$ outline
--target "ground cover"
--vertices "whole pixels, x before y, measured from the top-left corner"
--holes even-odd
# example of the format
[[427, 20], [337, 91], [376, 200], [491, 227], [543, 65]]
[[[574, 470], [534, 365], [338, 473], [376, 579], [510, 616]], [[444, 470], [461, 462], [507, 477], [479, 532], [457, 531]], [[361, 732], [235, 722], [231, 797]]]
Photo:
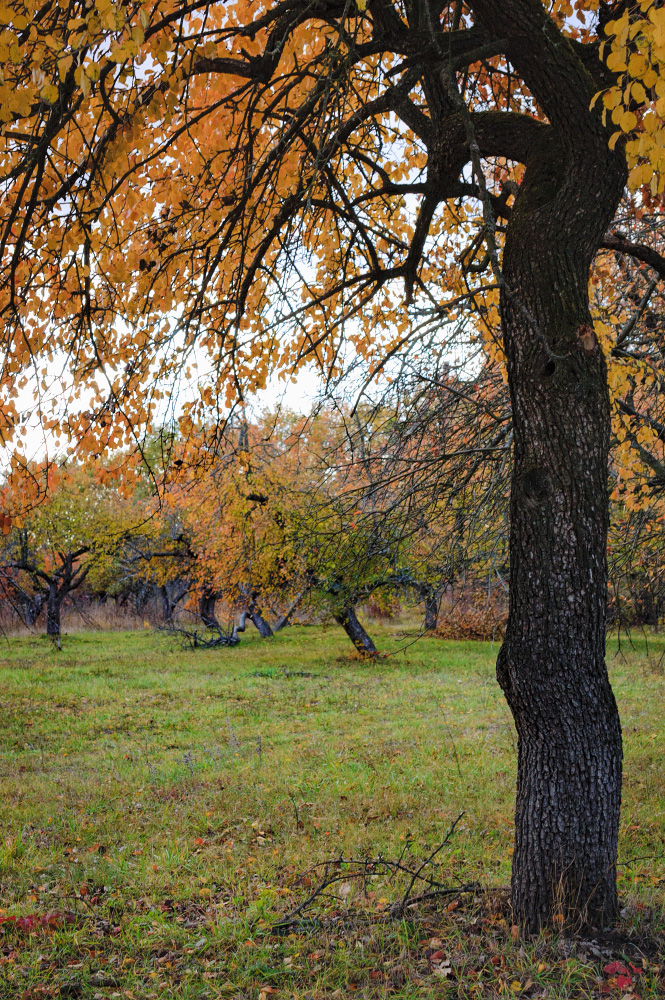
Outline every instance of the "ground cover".
[[[45, 996], [193, 998], [464, 997], [658, 997], [665, 991], [663, 890], [665, 886], [664, 643], [657, 637], [609, 648], [609, 661], [625, 733], [625, 785], [620, 852], [622, 919], [614, 934], [565, 931], [523, 942], [512, 926], [504, 890], [509, 881], [516, 752], [514, 727], [492, 672], [497, 645], [422, 639], [414, 644], [394, 622], [372, 630], [389, 657], [367, 663], [348, 655], [349, 642], [337, 629], [293, 628], [266, 642], [247, 634], [238, 648], [192, 652], [152, 633], [81, 633], [65, 638], [60, 653], [41, 637], [11, 638], [0, 649], [0, 824], [0, 996], [30, 1000]], [[461, 812], [454, 834], [422, 873], [456, 892], [393, 913], [411, 878], [380, 865], [312, 867], [329, 859], [395, 859], [416, 870], [437, 847]], [[278, 934], [273, 926], [310, 897], [325, 871], [338, 880]], [[411, 897], [429, 887], [419, 881]]]

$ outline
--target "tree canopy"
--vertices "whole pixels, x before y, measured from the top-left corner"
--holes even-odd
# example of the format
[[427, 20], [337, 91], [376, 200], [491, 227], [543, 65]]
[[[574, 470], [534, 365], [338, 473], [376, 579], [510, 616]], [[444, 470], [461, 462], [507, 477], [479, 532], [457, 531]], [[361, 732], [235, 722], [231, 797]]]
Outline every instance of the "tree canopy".
[[[271, 370], [291, 376], [310, 359], [328, 376], [340, 370], [350, 350], [370, 359], [370, 374], [409, 340], [423, 343], [435, 330], [439, 344], [459, 332], [459, 317], [476, 314], [471, 334], [495, 347], [502, 233], [529, 153], [555, 130], [585, 118], [594, 99], [620, 130], [607, 138], [627, 150], [631, 186], [641, 191], [638, 217], [660, 204], [662, 11], [657, 4], [554, 3], [464, 4], [329, 2], [142, 4], [84, 0], [70, 4], [18, 2], [3, 7], [0, 39], [3, 201], [0, 218], [0, 306], [7, 330], [1, 382], [3, 437], [8, 440], [19, 419], [15, 395], [28, 379], [39, 396], [42, 427], [67, 434], [92, 451], [135, 441], [165, 405], [163, 397], [190, 367], [198, 391], [185, 407], [185, 421], [265, 384]], [[614, 250], [630, 249], [625, 236], [612, 238]], [[566, 74], [580, 85], [561, 87], [557, 81]], [[551, 77], [541, 69], [550, 59], [558, 72]], [[63, 358], [63, 379], [53, 376]]]

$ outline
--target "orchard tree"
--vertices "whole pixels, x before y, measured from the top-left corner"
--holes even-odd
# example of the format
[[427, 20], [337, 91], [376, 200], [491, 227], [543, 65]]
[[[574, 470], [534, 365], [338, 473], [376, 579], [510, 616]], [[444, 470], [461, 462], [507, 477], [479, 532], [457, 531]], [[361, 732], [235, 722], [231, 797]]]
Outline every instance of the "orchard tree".
[[199, 616], [205, 626], [218, 627], [215, 605], [221, 599], [229, 609], [241, 616], [241, 632], [248, 618], [265, 639], [289, 625], [293, 615], [309, 591], [311, 582], [304, 549], [299, 545], [293, 528], [297, 505], [310, 502], [308, 466], [312, 463], [307, 451], [306, 421], [291, 414], [265, 413], [253, 421], [230, 422], [222, 435], [214, 425], [202, 431], [208, 447], [183, 443], [164, 483], [162, 517], [177, 518], [187, 543], [193, 592], [197, 595]]
[[73, 465], [49, 472], [50, 485], [46, 495], [6, 536], [3, 554], [2, 576], [6, 591], [21, 598], [26, 624], [34, 625], [43, 607], [46, 614], [46, 634], [59, 640], [61, 632], [61, 609], [64, 601], [87, 581], [98, 592], [109, 580], [114, 570], [116, 553], [132, 530], [136, 517], [135, 507], [119, 494], [117, 488], [100, 483], [96, 473], [104, 470]]
[[[610, 413], [607, 361], [630, 347], [631, 330], [615, 322], [594, 323], [588, 291], [599, 249], [633, 257], [663, 277], [657, 218], [664, 188], [663, 135], [665, 12], [659, 3], [591, 0], [402, 0], [214, 2], [139, 2], [14, 0], [1, 10], [3, 200], [0, 209], [0, 304], [7, 332], [0, 379], [4, 439], [17, 428], [16, 381], [20, 372], [33, 379], [40, 401], [49, 399], [45, 362], [63, 356], [71, 366], [41, 421], [85, 451], [138, 443], [155, 418], [169, 379], [190, 375], [200, 395], [186, 404], [180, 432], [193, 438], [203, 409], [228, 404], [278, 371], [290, 376], [309, 360], [333, 377], [354, 352], [369, 359], [373, 374], [414, 340], [462, 310], [472, 317], [489, 353], [505, 360], [512, 412], [513, 453], [510, 554], [510, 616], [496, 671], [519, 731], [519, 757], [512, 900], [516, 922], [533, 931], [556, 915], [604, 923], [617, 913], [616, 857], [621, 789], [621, 730], [604, 662]], [[620, 211], [629, 224], [611, 230], [629, 175], [633, 192]]]

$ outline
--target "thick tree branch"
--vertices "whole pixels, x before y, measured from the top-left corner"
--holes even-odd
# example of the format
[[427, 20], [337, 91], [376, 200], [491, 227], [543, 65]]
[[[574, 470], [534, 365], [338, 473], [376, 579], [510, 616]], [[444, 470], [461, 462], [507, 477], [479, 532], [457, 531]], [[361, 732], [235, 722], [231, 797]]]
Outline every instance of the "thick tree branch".
[[660, 278], [665, 278], [665, 257], [647, 245], [631, 243], [622, 233], [615, 232], [605, 237], [600, 245], [600, 249], [606, 249], [631, 256], [635, 259], [645, 263], [656, 271]]

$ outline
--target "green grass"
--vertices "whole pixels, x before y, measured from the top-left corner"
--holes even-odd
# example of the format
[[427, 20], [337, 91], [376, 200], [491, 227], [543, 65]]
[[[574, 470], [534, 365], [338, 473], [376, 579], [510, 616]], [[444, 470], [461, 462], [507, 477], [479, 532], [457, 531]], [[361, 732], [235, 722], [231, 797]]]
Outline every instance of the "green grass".
[[[389, 658], [365, 664], [349, 655], [350, 643], [337, 629], [293, 628], [266, 643], [249, 634], [236, 649], [188, 652], [151, 633], [81, 633], [64, 639], [61, 653], [42, 638], [12, 639], [0, 647], [1, 759], [0, 917], [69, 913], [70, 924], [28, 933], [10, 922], [0, 924], [0, 996], [33, 1000], [46, 996], [210, 998], [331, 997], [540, 997], [661, 996], [665, 983], [657, 949], [663, 946], [665, 865], [665, 750], [663, 641], [641, 641], [608, 658], [625, 734], [625, 778], [620, 857], [620, 875], [624, 907], [619, 937], [593, 942], [544, 935], [528, 943], [514, 938], [504, 892], [509, 882], [516, 755], [514, 725], [494, 678], [495, 645], [423, 639], [412, 645], [396, 625], [372, 628]], [[403, 857], [408, 864], [426, 858], [461, 811], [464, 819], [429, 871], [446, 886], [474, 882], [485, 890], [408, 910], [405, 920], [390, 919], [387, 907], [405, 891], [405, 881], [380, 874], [341, 882], [304, 914], [318, 920], [296, 934], [271, 935], [270, 925], [311, 894], [318, 873], [301, 874], [327, 858]], [[620, 988], [603, 967], [615, 959], [639, 962], [646, 961], [632, 988]]]

